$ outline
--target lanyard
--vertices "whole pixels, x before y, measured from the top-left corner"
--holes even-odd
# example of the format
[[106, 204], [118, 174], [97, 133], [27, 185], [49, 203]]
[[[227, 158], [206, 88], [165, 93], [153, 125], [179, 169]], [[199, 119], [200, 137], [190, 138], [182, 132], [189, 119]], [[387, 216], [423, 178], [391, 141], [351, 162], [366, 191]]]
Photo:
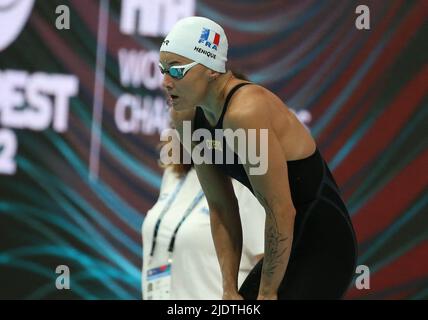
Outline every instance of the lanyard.
[[187, 209], [184, 214], [182, 218], [175, 229], [169, 244], [168, 251], [171, 256], [174, 249], [176, 235], [177, 235], [179, 229], [183, 223], [186, 219], [191, 213], [201, 200], [203, 198], [204, 194], [202, 190], [201, 189], [195, 198], [194, 198], [192, 203], [191, 204]]
[[159, 216], [159, 217], [156, 223], [154, 231], [153, 240], [151, 249], [150, 254], [151, 258], [153, 256], [156, 244], [157, 235], [159, 230], [160, 224], [164, 216], [168, 210], [175, 199], [185, 180], [186, 179], [181, 179], [168, 200], [166, 205]]
[[[186, 179], [182, 179], [176, 187], [173, 192], [168, 201], [166, 205], [162, 211], [156, 223], [153, 238], [151, 250], [150, 257], [153, 257], [157, 241], [157, 237], [159, 229], [161, 222], [169, 208], [176, 198], [185, 180]], [[175, 242], [176, 236], [181, 226], [186, 219], [191, 213], [205, 195], [201, 189], [193, 200], [189, 207], [186, 209], [184, 214], [182, 218], [179, 222], [173, 233], [172, 237], [169, 244], [168, 251], [171, 255], [174, 249]]]

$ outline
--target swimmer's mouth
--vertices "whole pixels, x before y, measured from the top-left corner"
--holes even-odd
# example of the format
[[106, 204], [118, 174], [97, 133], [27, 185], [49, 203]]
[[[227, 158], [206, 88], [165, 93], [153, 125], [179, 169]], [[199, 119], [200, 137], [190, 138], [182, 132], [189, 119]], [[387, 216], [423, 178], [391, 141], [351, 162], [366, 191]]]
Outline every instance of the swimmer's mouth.
[[178, 98], [178, 96], [176, 95], [170, 95], [171, 99], [174, 100]]

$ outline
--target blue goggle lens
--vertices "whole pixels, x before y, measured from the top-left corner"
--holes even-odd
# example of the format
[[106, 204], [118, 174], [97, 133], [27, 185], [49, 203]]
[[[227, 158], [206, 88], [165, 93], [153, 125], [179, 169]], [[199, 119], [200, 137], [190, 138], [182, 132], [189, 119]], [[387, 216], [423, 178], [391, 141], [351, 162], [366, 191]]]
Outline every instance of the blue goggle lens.
[[182, 79], [189, 70], [194, 66], [198, 64], [197, 62], [193, 62], [186, 65], [178, 66], [171, 66], [167, 69], [163, 67], [164, 66], [160, 63], [159, 62], [159, 67], [162, 74], [168, 74], [172, 77], [176, 79]]
[[163, 74], [168, 74], [172, 77], [176, 79], [180, 79], [184, 77], [184, 73], [183, 72], [184, 68], [174, 67], [169, 67], [168, 69], [164, 68], [161, 64], [159, 64], [160, 72]]

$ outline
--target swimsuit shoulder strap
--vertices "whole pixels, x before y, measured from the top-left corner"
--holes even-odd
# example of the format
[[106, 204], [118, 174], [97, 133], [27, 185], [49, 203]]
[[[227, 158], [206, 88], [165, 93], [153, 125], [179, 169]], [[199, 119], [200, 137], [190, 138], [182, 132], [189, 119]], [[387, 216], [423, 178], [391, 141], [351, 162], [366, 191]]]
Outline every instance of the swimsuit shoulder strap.
[[233, 95], [237, 90], [246, 85], [253, 84], [250, 82], [246, 82], [238, 84], [231, 89], [226, 98], [223, 108], [222, 113], [220, 117], [216, 126], [216, 128], [222, 128], [223, 126], [223, 121], [225, 114], [227, 110], [228, 105]]

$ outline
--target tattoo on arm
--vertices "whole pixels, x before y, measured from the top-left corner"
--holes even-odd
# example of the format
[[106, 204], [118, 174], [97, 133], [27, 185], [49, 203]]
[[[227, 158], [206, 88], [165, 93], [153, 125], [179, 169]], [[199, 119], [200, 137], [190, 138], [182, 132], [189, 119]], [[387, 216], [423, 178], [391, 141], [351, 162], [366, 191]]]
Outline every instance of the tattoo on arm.
[[259, 200], [265, 209], [267, 214], [266, 219], [267, 226], [266, 233], [266, 248], [269, 249], [265, 253], [265, 261], [268, 261], [270, 263], [264, 265], [264, 272], [266, 276], [272, 277], [277, 267], [282, 264], [281, 258], [286, 252], [288, 248], [286, 247], [281, 250], [282, 244], [288, 240], [288, 237], [284, 237], [279, 231], [278, 223], [271, 207], [267, 201], [260, 192], [255, 191], [256, 196]]

